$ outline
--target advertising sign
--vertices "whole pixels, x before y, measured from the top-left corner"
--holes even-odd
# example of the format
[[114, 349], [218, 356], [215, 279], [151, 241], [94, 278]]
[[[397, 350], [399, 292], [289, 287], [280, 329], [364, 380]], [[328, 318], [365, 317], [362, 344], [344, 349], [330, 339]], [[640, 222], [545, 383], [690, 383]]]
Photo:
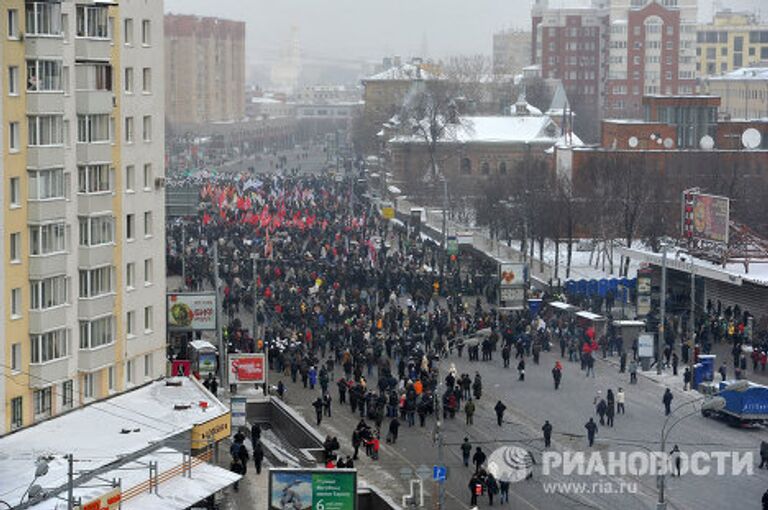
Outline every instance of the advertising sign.
[[265, 380], [265, 357], [263, 353], [257, 354], [229, 354], [229, 384], [254, 383], [263, 383]]
[[116, 510], [120, 508], [121, 494], [120, 489], [113, 489], [113, 490], [103, 495], [98, 498], [85, 503], [80, 506], [75, 506], [76, 510]]
[[191, 437], [192, 449], [201, 449], [207, 447], [210, 440], [217, 442], [230, 436], [231, 432], [231, 416], [229, 411], [221, 416], [200, 424], [195, 425], [192, 430]]
[[231, 423], [233, 427], [243, 427], [247, 425], [246, 420], [247, 397], [233, 396], [230, 399]]
[[216, 300], [215, 293], [176, 293], [167, 295], [167, 312], [168, 316], [167, 321], [168, 328], [172, 330], [192, 330], [199, 331], [216, 329]]
[[395, 211], [393, 207], [382, 207], [381, 212], [383, 218], [389, 220], [394, 219], [395, 217]]
[[650, 358], [654, 357], [654, 334], [650, 333], [648, 334], [640, 334], [638, 338], [638, 356]]
[[448, 236], [446, 245], [447, 255], [458, 255], [459, 251], [459, 246], [458, 241], [456, 236]]
[[727, 244], [729, 232], [729, 199], [725, 197], [698, 193], [685, 193], [683, 199], [683, 235], [688, 238], [719, 243]]
[[172, 361], [172, 368], [171, 372], [172, 376], [179, 377], [189, 377], [191, 374], [191, 360], [182, 360], [178, 359]]
[[353, 469], [322, 469], [312, 470], [290, 469], [270, 469], [269, 486], [269, 510], [355, 510], [357, 506], [356, 482], [357, 472]]
[[500, 284], [503, 286], [525, 286], [525, 277], [524, 264], [502, 262], [500, 265]]

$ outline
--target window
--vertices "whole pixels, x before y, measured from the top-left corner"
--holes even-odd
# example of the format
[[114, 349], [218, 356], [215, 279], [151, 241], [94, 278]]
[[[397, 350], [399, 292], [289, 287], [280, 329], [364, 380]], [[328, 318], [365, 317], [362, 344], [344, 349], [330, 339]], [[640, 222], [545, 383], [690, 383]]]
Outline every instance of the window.
[[13, 288], [11, 291], [11, 318], [16, 319], [21, 317], [21, 288]]
[[481, 173], [484, 175], [488, 175], [490, 172], [490, 166], [488, 162], [483, 162], [481, 165]]
[[107, 114], [94, 114], [92, 115], [78, 115], [78, 143], [89, 143], [110, 142], [110, 116]]
[[19, 70], [18, 66], [9, 66], [8, 71], [8, 94], [14, 96], [19, 94], [18, 80], [19, 74]]
[[134, 71], [132, 67], [126, 67], [124, 77], [124, 92], [127, 94], [132, 94], [134, 90]]
[[28, 120], [29, 125], [28, 142], [29, 146], [54, 146], [63, 144], [63, 115], [29, 115]]
[[150, 20], [142, 20], [142, 44], [146, 46], [151, 44], [151, 24]]
[[68, 281], [66, 275], [60, 275], [40, 280], [30, 280], [31, 300], [31, 304], [30, 308], [33, 310], [42, 310], [67, 304], [68, 296]]
[[733, 64], [734, 68], [738, 68], [743, 66], [743, 54], [741, 53], [735, 53], [733, 57]]
[[14, 343], [11, 347], [11, 368], [13, 372], [17, 372], [21, 370], [21, 354], [22, 356], [21, 347], [21, 343]]
[[108, 366], [108, 390], [110, 391], [114, 391], [115, 387], [115, 368], [114, 366], [110, 366], [109, 368]]
[[151, 258], [144, 260], [144, 281], [145, 285], [151, 285], [153, 278], [153, 262]]
[[79, 246], [96, 246], [113, 243], [114, 241], [114, 218], [109, 215], [101, 216], [79, 217]]
[[96, 165], [78, 166], [78, 193], [99, 193], [108, 192], [112, 189], [111, 182], [111, 167], [107, 164], [94, 164]]
[[63, 92], [62, 79], [62, 62], [58, 60], [27, 60], [27, 92]]
[[79, 270], [79, 298], [90, 298], [112, 293], [114, 290], [113, 266], [105, 266], [99, 268], [88, 270]]
[[16, 429], [21, 428], [23, 424], [23, 404], [22, 397], [16, 397], [11, 400], [11, 428]]
[[152, 366], [152, 361], [151, 356], [150, 354], [146, 354], [145, 356], [144, 354], [144, 374], [145, 378], [149, 377], [151, 376]]
[[20, 131], [18, 122], [9, 122], [9, 152], [18, 152], [20, 148]]
[[148, 142], [152, 140], [152, 116], [143, 116], [143, 141]]
[[13, 209], [13, 207], [18, 207], [21, 205], [20, 186], [20, 177], [11, 177], [9, 182], [10, 190], [9, 189], [10, 197], [10, 205]]
[[72, 380], [67, 380], [62, 383], [62, 409], [68, 409], [72, 407], [74, 402], [73, 395], [73, 389], [74, 385]]
[[126, 191], [133, 191], [135, 187], [135, 167], [132, 165], [128, 165], [126, 168], [126, 174], [125, 185]]
[[126, 314], [126, 334], [129, 338], [135, 336], [136, 329], [135, 331], [136, 311], [128, 311]]
[[12, 263], [16, 263], [20, 262], [21, 258], [21, 235], [18, 231], [10, 234], [10, 260]]
[[144, 233], [145, 237], [151, 237], [153, 234], [153, 219], [151, 210], [144, 213]]
[[34, 404], [34, 413], [36, 417], [46, 417], [50, 415], [51, 409], [52, 387], [49, 387], [33, 392]]
[[95, 385], [94, 383], [95, 375], [90, 373], [84, 375], [83, 380], [83, 394], [84, 398], [89, 399], [94, 397], [94, 389]]
[[56, 2], [26, 2], [26, 34], [31, 35], [61, 35], [61, 4]]
[[135, 263], [128, 263], [126, 266], [126, 287], [130, 289], [135, 288]]
[[9, 39], [18, 39], [19, 35], [19, 23], [18, 10], [14, 9], [9, 9], [7, 12], [7, 19], [8, 35], [7, 33]]
[[66, 329], [62, 328], [40, 334], [30, 336], [31, 348], [31, 363], [35, 364], [39, 364], [64, 358], [69, 355], [69, 341]]
[[62, 199], [65, 198], [65, 178], [63, 168], [52, 168], [54, 169], [34, 170], [28, 170], [29, 183], [28, 194], [30, 200]]
[[145, 306], [144, 309], [144, 329], [145, 333], [151, 332], [153, 328], [153, 306]]
[[126, 372], [126, 381], [128, 384], [132, 384], [134, 380], [134, 376], [135, 364], [134, 360], [127, 360], [126, 363], [125, 374]]
[[133, 143], [134, 139], [134, 121], [133, 117], [125, 117], [125, 139], [126, 143]]
[[134, 26], [132, 18], [125, 18], [124, 21], [124, 31], [123, 29], [124, 44], [129, 46], [133, 44], [134, 36]]
[[143, 187], [145, 191], [151, 190], [152, 180], [152, 166], [149, 162], [143, 166]]
[[461, 163], [461, 172], [465, 174], [471, 174], [471, 169], [472, 167], [471, 162], [469, 158], [462, 158]]
[[78, 64], [76, 67], [76, 90], [83, 91], [112, 91], [112, 66], [108, 64], [95, 63], [93, 64]]
[[151, 68], [143, 68], [142, 75], [142, 89], [143, 93], [147, 94], [151, 93], [152, 85], [152, 81]]
[[503, 162], [500, 162], [498, 167], [498, 171], [500, 175], [506, 175], [507, 171], [507, 167], [506, 162], [502, 161]]
[[133, 240], [135, 237], [135, 214], [127, 214], [126, 217], [126, 238], [129, 240]]
[[761, 47], [760, 50], [760, 56], [761, 60], [768, 60], [768, 47]]
[[79, 330], [80, 328], [80, 349], [93, 349], [114, 343], [114, 323], [113, 316], [109, 315], [101, 318], [90, 321], [80, 321]]
[[30, 255], [36, 256], [39, 255], [47, 255], [57, 253], [63, 253], [66, 249], [66, 225], [63, 221], [58, 223], [51, 223], [40, 225], [32, 225], [29, 227], [30, 247]]
[[76, 13], [76, 35], [79, 37], [98, 38], [105, 39], [109, 37], [109, 32], [108, 27], [109, 23], [108, 18], [108, 10], [106, 6], [92, 6], [78, 5]]

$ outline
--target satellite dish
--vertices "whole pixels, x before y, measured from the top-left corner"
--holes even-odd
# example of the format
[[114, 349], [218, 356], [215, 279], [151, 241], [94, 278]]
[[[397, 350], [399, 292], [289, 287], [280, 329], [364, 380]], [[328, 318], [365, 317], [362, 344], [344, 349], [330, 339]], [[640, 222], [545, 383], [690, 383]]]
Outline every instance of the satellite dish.
[[650, 135], [650, 139], [652, 140], [656, 140], [657, 137], [655, 133], [653, 133]]
[[658, 145], [662, 145], [663, 141], [664, 140], [660, 137], [659, 136], [656, 140], [656, 141]]
[[754, 149], [759, 147], [762, 141], [762, 137], [760, 133], [757, 129], [753, 128], [749, 128], [743, 132], [741, 139], [744, 146], [748, 149]]
[[701, 150], [711, 150], [714, 148], [715, 142], [714, 144], [714, 140], [710, 135], [706, 135], [701, 138], [699, 146], [700, 145]]
[[674, 146], [674, 141], [670, 138], [666, 138], [663, 140], [663, 144], [666, 149], [672, 149]]
[[628, 143], [629, 147], [634, 148], [636, 148], [638, 145], [639, 141], [637, 137], [633, 136], [628, 139]]

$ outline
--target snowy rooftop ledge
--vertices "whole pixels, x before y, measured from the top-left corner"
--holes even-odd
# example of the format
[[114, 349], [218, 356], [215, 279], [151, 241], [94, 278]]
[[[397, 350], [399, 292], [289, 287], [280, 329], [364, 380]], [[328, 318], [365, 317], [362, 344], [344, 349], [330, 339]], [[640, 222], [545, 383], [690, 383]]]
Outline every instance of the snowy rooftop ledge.
[[[35, 461], [42, 457], [49, 459], [49, 473], [35, 481], [47, 491], [67, 484], [67, 454], [74, 454], [76, 473], [119, 465], [121, 460], [147, 450], [155, 445], [159, 448], [164, 441], [191, 431], [194, 427], [227, 414], [229, 410], [197, 381], [189, 378], [172, 378], [154, 382], [110, 399], [100, 401], [0, 438], [0, 500], [18, 503], [35, 476]], [[46, 510], [67, 505], [58, 499], [52, 498], [34, 505], [35, 510]], [[188, 439], [182, 440], [174, 439], [169, 446], [188, 452], [192, 442]], [[102, 492], [107, 493], [110, 489], [105, 487]], [[166, 385], [172, 381], [177, 385]]]

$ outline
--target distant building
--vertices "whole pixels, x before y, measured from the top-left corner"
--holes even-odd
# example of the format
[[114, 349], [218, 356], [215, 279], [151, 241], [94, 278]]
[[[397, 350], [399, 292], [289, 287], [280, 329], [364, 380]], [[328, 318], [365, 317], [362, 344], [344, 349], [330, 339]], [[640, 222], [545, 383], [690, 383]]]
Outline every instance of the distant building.
[[698, 72], [701, 77], [721, 75], [734, 71], [742, 67], [754, 66], [762, 62], [768, 64], [768, 25], [760, 24], [753, 13], [723, 11], [716, 14], [712, 23], [697, 26], [697, 50]]
[[229, 122], [242, 120], [245, 113], [245, 23], [216, 18], [168, 14], [165, 18], [165, 56], [166, 106], [167, 119], [172, 125], [192, 126], [214, 122]]
[[531, 53], [531, 33], [518, 30], [505, 30], [493, 34], [493, 66], [492, 70], [494, 75], [509, 75], [520, 74], [525, 66], [530, 63]]
[[281, 49], [278, 61], [273, 64], [270, 70], [270, 74], [271, 84], [273, 89], [287, 94], [292, 95], [298, 90], [302, 69], [301, 49], [299, 38], [298, 27], [291, 27], [290, 37], [285, 46]]
[[707, 77], [704, 82], [704, 89], [710, 94], [719, 96], [722, 100], [720, 110], [721, 114], [729, 118], [740, 119], [768, 118], [768, 67], [758, 67], [754, 68], [742, 68], [728, 73], [722, 76]]

